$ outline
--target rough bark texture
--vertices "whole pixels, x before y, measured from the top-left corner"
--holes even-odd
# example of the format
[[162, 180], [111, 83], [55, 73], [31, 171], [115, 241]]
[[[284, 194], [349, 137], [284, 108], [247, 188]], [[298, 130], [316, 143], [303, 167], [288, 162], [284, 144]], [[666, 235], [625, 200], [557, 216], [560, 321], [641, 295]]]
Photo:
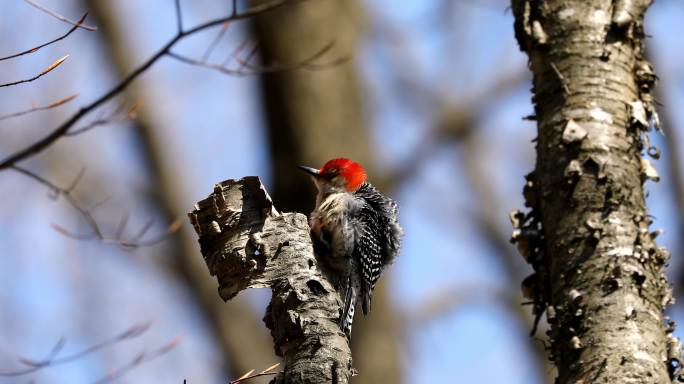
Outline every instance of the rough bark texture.
[[[258, 319], [246, 302], [238, 299], [225, 304], [217, 297], [215, 284], [206, 277], [206, 268], [201, 261], [192, 232], [187, 226], [183, 226], [177, 235], [170, 238], [165, 244], [166, 260], [172, 260], [166, 266], [190, 291], [197, 306], [197, 310], [206, 320], [208, 328], [225, 356], [225, 368], [229, 377], [237, 377], [250, 370], [271, 365], [274, 358], [268, 336], [259, 325]], [[146, 90], [138, 84], [133, 84], [127, 92], [128, 100], [140, 102], [145, 106], [138, 111], [138, 116], [134, 122], [135, 128], [131, 132], [139, 143], [142, 165], [148, 169], [149, 177], [148, 203], [155, 208], [166, 222], [171, 222], [183, 214], [184, 199], [182, 175], [169, 165], [168, 154], [161, 138], [162, 132], [151, 111], [158, 105]], [[114, 2], [106, 1], [85, 0], [88, 9], [95, 18], [104, 44], [104, 48], [111, 57], [114, 71], [122, 77], [132, 71], [135, 61], [131, 44], [124, 39], [125, 35], [121, 30], [125, 27]]]
[[211, 274], [217, 277], [221, 297], [228, 301], [243, 289], [270, 287], [273, 295], [264, 319], [273, 336], [276, 354], [284, 358], [284, 373], [275, 380], [284, 383], [348, 383], [351, 373], [351, 354], [346, 337], [339, 327], [340, 299], [314, 255], [306, 216], [296, 213], [278, 213], [257, 177], [247, 177], [239, 180], [228, 180], [216, 185], [212, 194], [206, 199], [199, 202], [189, 217], [199, 237], [202, 253]]
[[[313, 208], [315, 189], [306, 175], [296, 169], [296, 165], [320, 166], [329, 159], [342, 156], [351, 158], [363, 164], [369, 171], [371, 182], [377, 185], [381, 178], [374, 170], [371, 134], [365, 121], [362, 98], [363, 94], [354, 59], [364, 27], [362, 7], [357, 0], [318, 0], [314, 1], [296, 1], [254, 19], [253, 28], [263, 63], [295, 63], [309, 57], [326, 45], [333, 43], [332, 49], [319, 62], [331, 62], [342, 57], [351, 58], [347, 62], [315, 71], [300, 70], [265, 74], [260, 77], [266, 115], [272, 167], [273, 197], [278, 207], [286, 211], [309, 212]], [[400, 383], [402, 379], [402, 361], [399, 344], [403, 326], [401, 318], [393, 307], [388, 294], [388, 275], [384, 275], [374, 291], [372, 312], [365, 318], [358, 314], [354, 326], [352, 345], [355, 367], [360, 373], [352, 379], [355, 384], [372, 383]]]
[[533, 98], [538, 126], [536, 170], [528, 176], [524, 192], [529, 214], [512, 214], [519, 248], [537, 272], [524, 282], [535, 301], [535, 312], [540, 315], [545, 309], [550, 325], [550, 353], [559, 370], [558, 383], [670, 383], [681, 354], [679, 342], [664, 325], [663, 309], [671, 302], [671, 290], [663, 271], [670, 254], [654, 242], [655, 233], [649, 231], [650, 220], [645, 205], [642, 182], [658, 178], [648, 159], [642, 157], [642, 149], [654, 154], [648, 144], [646, 130], [658, 120], [650, 93], [656, 77], [643, 55], [643, 17], [650, 0], [557, 0], [537, 1], [513, 0], [516, 36], [522, 50], [528, 54], [534, 78]]

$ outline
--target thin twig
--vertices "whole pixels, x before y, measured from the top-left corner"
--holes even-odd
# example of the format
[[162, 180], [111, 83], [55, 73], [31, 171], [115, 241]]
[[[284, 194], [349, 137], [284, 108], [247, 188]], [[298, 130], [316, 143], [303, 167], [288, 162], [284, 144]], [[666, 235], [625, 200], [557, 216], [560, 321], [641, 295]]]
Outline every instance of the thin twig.
[[121, 333], [111, 338], [98, 343], [78, 352], [68, 355], [62, 357], [58, 357], [66, 342], [65, 338], [60, 338], [46, 358], [37, 360], [23, 357], [19, 357], [18, 360], [21, 364], [26, 365], [28, 368], [12, 371], [0, 371], [0, 376], [7, 377], [19, 376], [33, 373], [44, 368], [69, 363], [75, 361], [114, 344], [140, 336], [150, 328], [151, 323], [147, 322], [139, 324], [133, 326]]
[[24, 0], [25, 2], [34, 7], [50, 15], [59, 20], [68, 24], [76, 26], [77, 28], [81, 28], [90, 31], [97, 31], [97, 28], [93, 26], [85, 25], [80, 22], [75, 22], [49, 9], [30, 0]]
[[241, 379], [237, 379], [230, 382], [230, 384], [235, 384], [245, 382], [245, 381], [259, 377], [276, 375], [282, 373], [282, 370], [277, 372], [260, 373], [245, 377]]
[[50, 189], [52, 193], [56, 196], [61, 192], [61, 189], [53, 184], [42, 177], [33, 172], [27, 170], [22, 167], [18, 166], [12, 166], [11, 168], [16, 171], [36, 181]]
[[31, 78], [3, 84], [0, 84], [0, 87], [6, 87], [20, 84], [34, 81], [50, 72], [56, 68], [64, 62], [69, 56], [68, 54], [61, 58], [56, 60], [41, 72], [37, 75]]
[[107, 244], [114, 244], [125, 250], [132, 250], [137, 248], [151, 246], [160, 243], [179, 230], [181, 223], [179, 219], [173, 221], [159, 234], [150, 238], [142, 240], [152, 225], [151, 221], [146, 222], [135, 236], [129, 239], [122, 239], [121, 234], [125, 229], [128, 219], [127, 217], [123, 217], [117, 226], [114, 237], [109, 237], [105, 236], [101, 227], [93, 215], [93, 211], [102, 204], [99, 203], [89, 208], [82, 206], [72, 194], [84, 174], [85, 170], [83, 168], [67, 188], [61, 187], [34, 172], [13, 164], [10, 168], [21, 174], [45, 186], [50, 190], [52, 198], [56, 200], [60, 197], [64, 197], [71, 207], [77, 211], [90, 229], [90, 233], [78, 233], [68, 230], [61, 226], [53, 223], [52, 226], [56, 231], [68, 237], [79, 240], [98, 240]]
[[112, 369], [109, 373], [93, 383], [94, 384], [102, 384], [111, 382], [121, 377], [135, 368], [146, 362], [148, 362], [169, 352], [177, 346], [181, 342], [181, 337], [177, 337], [159, 348], [150, 352], [142, 351], [128, 363], [120, 367]]
[[282, 371], [272, 371], [280, 365], [280, 363], [277, 363], [254, 375], [255, 370], [253, 369], [247, 372], [240, 377], [229, 382], [229, 384], [236, 384], [241, 383], [254, 378], [274, 375], [282, 373]]
[[34, 112], [52, 109], [65, 104], [75, 99], [79, 94], [74, 94], [58, 100], [45, 106], [39, 106], [31, 108], [27, 110], [22, 111], [8, 114], [0, 116], [0, 121], [8, 119], [25, 115]]
[[64, 134], [65, 137], [70, 137], [79, 135], [100, 126], [108, 124], [112, 122], [109, 118], [99, 118], [92, 121], [85, 125]]
[[129, 212], [124, 212], [119, 223], [115, 232], [115, 234], [114, 238], [117, 239], [121, 239], [124, 233], [125, 228], [128, 222], [129, 216]]
[[[240, 56], [236, 54], [235, 60], [243, 67], [248, 66], [242, 63], [248, 63], [256, 54], [259, 48], [259, 43], [255, 42], [252, 47], [252, 48], [244, 58], [240, 58]], [[328, 46], [332, 46], [332, 43], [328, 45]]]
[[179, 34], [183, 34], [182, 11], [180, 3], [180, 0], [176, 0], [174, 1], [175, 7], [176, 18], [177, 26], [177, 33]]
[[43, 151], [53, 143], [62, 137], [84, 116], [123, 91], [131, 83], [161, 58], [165, 56], [175, 44], [186, 37], [209, 28], [222, 24], [228, 21], [241, 20], [250, 18], [262, 13], [272, 10], [286, 3], [286, 0], [276, 0], [253, 7], [241, 13], [236, 14], [206, 22], [190, 29], [177, 34], [172, 38], [145, 62], [125, 78], [116, 86], [90, 104], [82, 108], [74, 115], [43, 138], [35, 142], [5, 158], [0, 163], [0, 170], [9, 168], [16, 163]]
[[261, 65], [253, 64], [248, 61], [251, 57], [253, 53], [249, 53], [245, 59], [236, 57], [239, 68], [232, 68], [222, 65], [209, 63], [205, 61], [193, 59], [173, 52], [168, 52], [167, 55], [179, 61], [189, 64], [216, 70], [227, 75], [238, 76], [245, 76], [260, 73], [282, 72], [300, 69], [315, 71], [331, 67], [346, 62], [350, 58], [340, 58], [327, 63], [316, 63], [314, 62], [331, 49], [332, 45], [328, 44], [310, 57], [300, 62], [289, 64], [282, 64], [278, 63], [267, 65]]
[[233, 51], [229, 53], [229, 54], [224, 61], [222, 65], [226, 66], [239, 55], [241, 51], [245, 49], [249, 42], [249, 39], [244, 39]]
[[47, 46], [60, 41], [64, 39], [74, 32], [84, 21], [89, 13], [86, 12], [79, 20], [76, 25], [69, 29], [66, 33], [59, 37], [50, 41], [34, 47], [21, 52], [0, 58], [0, 61], [2, 61], [18, 57], [24, 55], [28, 54], [33, 53]]
[[91, 130], [99, 126], [115, 123], [121, 123], [130, 120], [134, 120], [137, 115], [137, 111], [140, 106], [139, 102], [133, 105], [123, 117], [117, 118], [117, 115], [121, 112], [121, 108], [117, 108], [113, 113], [106, 117], [102, 115], [98, 118], [83, 126], [73, 129], [63, 135], [66, 137], [71, 137], [76, 136]]
[[216, 47], [219, 43], [227, 31], [231, 23], [227, 22], [224, 24], [215, 38], [209, 46], [205, 52], [202, 57], [202, 61], [206, 62], [209, 58], [213, 52]]

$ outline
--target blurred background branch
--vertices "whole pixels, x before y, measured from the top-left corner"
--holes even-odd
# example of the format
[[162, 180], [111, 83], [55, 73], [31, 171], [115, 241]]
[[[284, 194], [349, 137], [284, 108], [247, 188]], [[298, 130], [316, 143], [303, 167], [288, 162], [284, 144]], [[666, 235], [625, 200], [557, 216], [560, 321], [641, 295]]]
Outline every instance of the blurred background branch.
[[[240, 297], [225, 304], [218, 295], [216, 282], [208, 277], [206, 268], [190, 228], [186, 224], [165, 248], [166, 256], [163, 260], [164, 266], [183, 283], [193, 296], [194, 300], [225, 356], [225, 366], [227, 377], [235, 377], [252, 368], [265, 365], [273, 359], [272, 346], [261, 323], [253, 312]], [[154, 108], [157, 104], [154, 99], [146, 94], [143, 87], [134, 86], [127, 92], [130, 99], [143, 101], [146, 107], [140, 110], [133, 131], [142, 162], [149, 178], [146, 193], [148, 201], [159, 213], [164, 221], [170, 222], [185, 215], [186, 207], [184, 193], [184, 180], [169, 167], [168, 153], [158, 137], [163, 131], [155, 120]], [[94, 0], [87, 0], [86, 4], [93, 14], [102, 33], [103, 41], [115, 70], [122, 77], [131, 71], [132, 55], [130, 45], [126, 40], [122, 31], [125, 27], [112, 3]]]

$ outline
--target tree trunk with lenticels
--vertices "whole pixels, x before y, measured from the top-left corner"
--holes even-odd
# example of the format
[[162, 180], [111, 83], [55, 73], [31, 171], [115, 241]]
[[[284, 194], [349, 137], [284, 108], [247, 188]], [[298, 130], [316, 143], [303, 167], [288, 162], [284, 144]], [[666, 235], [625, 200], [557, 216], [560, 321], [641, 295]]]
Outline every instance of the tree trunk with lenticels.
[[538, 128], [536, 169], [528, 175], [524, 193], [529, 213], [513, 212], [512, 217], [518, 247], [536, 272], [524, 282], [534, 300], [534, 311], [539, 317], [544, 311], [551, 326], [549, 352], [558, 369], [557, 383], [669, 383], [677, 374], [681, 352], [680, 341], [671, 335], [673, 324], [665, 326], [664, 309], [671, 301], [671, 290], [664, 271], [670, 254], [654, 242], [656, 232], [649, 232], [650, 219], [645, 204], [643, 182], [659, 179], [645, 152], [657, 156], [657, 151], [648, 144], [647, 131], [651, 125], [657, 125], [657, 116], [651, 94], [656, 78], [644, 55], [643, 15], [651, 2], [646, 0], [512, 0], [516, 37], [522, 50], [527, 53], [534, 76], [533, 97]]

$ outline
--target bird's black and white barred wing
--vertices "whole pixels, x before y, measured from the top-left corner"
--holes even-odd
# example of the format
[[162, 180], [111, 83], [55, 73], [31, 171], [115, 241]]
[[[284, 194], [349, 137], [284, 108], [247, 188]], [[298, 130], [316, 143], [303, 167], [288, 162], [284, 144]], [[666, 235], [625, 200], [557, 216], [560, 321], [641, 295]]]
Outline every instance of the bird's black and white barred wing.
[[398, 255], [401, 244], [401, 239], [403, 235], [403, 231], [398, 222], [398, 207], [395, 201], [390, 198], [383, 195], [373, 186], [366, 182], [357, 192], [358, 196], [363, 198], [377, 214], [379, 231], [378, 236], [383, 247], [382, 252], [382, 266], [390, 265]]
[[357, 260], [357, 268], [362, 279], [363, 307], [364, 313], [369, 312], [372, 291], [384, 268], [392, 262], [398, 253], [401, 240], [402, 231], [397, 221], [397, 206], [395, 202], [383, 195], [370, 184], [365, 183], [355, 194], [363, 204], [355, 219], [355, 239], [353, 260]]
[[365, 204], [361, 210], [359, 217], [354, 220], [355, 241], [352, 258], [356, 261], [355, 266], [358, 270], [358, 274], [361, 278], [361, 284], [362, 308], [365, 315], [370, 311], [370, 303], [374, 286], [382, 273], [383, 263], [382, 227], [381, 223], [382, 219], [377, 211], [370, 204]]

